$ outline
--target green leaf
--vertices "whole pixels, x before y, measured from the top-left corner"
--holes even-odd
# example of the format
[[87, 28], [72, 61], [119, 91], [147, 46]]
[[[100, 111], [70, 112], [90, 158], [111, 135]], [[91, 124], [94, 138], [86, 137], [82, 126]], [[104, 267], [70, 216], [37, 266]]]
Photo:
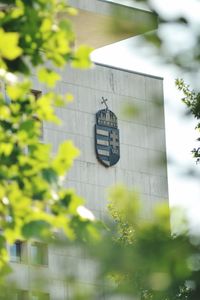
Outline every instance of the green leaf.
[[6, 156], [10, 156], [11, 152], [12, 152], [13, 148], [14, 145], [11, 143], [1, 143], [0, 148], [0, 154], [4, 154]]
[[41, 32], [46, 33], [44, 32], [49, 32], [51, 30], [52, 26], [52, 21], [48, 18], [47, 18], [43, 19], [43, 20], [40, 28]]
[[25, 80], [22, 82], [10, 85], [8, 85], [6, 89], [7, 93], [10, 98], [10, 99], [15, 100], [21, 100], [29, 93], [30, 93], [31, 86], [31, 82], [29, 80]]
[[21, 55], [23, 51], [22, 50], [18, 45], [19, 41], [19, 33], [11, 32], [4, 32], [4, 31], [1, 27], [0, 30], [0, 55], [4, 58], [8, 59], [9, 60], [13, 60], [20, 56]]
[[50, 232], [50, 224], [47, 222], [43, 220], [34, 220], [36, 221], [32, 221], [24, 225], [22, 229], [22, 233], [25, 239], [33, 238], [39, 238], [47, 236], [49, 236]]
[[45, 68], [40, 68], [40, 70], [38, 72], [38, 77], [40, 81], [46, 84], [50, 87], [54, 87], [57, 81], [61, 79], [60, 75], [57, 73], [49, 69]]
[[81, 45], [76, 51], [72, 62], [72, 66], [76, 68], [82, 68], [84, 69], [90, 67], [92, 63], [90, 59], [90, 54], [93, 50], [93, 48], [83, 45]]
[[55, 114], [53, 105], [57, 98], [55, 94], [53, 93], [47, 93], [39, 98], [36, 103], [37, 107], [37, 117], [38, 115], [39, 119], [49, 121], [56, 122], [54, 123], [60, 124], [60, 120], [59, 119]]
[[59, 175], [64, 175], [68, 169], [72, 166], [73, 162], [73, 161], [79, 154], [79, 150], [75, 147], [71, 141], [66, 141], [59, 146], [58, 154], [57, 155], [53, 161], [53, 168], [57, 171]]

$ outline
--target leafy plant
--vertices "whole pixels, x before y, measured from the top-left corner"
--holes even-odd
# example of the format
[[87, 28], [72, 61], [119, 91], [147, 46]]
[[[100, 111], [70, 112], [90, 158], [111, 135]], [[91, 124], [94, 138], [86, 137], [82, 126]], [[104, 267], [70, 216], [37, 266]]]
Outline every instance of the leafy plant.
[[[52, 155], [51, 146], [40, 142], [42, 122], [53, 122], [57, 124], [60, 122], [56, 115], [54, 110], [56, 106], [66, 105], [72, 97], [69, 93], [63, 96], [53, 92], [56, 83], [60, 78], [60, 74], [55, 70], [69, 64], [82, 68], [89, 67], [91, 63], [89, 57], [90, 47], [82, 46], [75, 50], [73, 46], [75, 35], [68, 17], [77, 13], [75, 9], [71, 8], [64, 0], [36, 0], [32, 1], [12, 0], [3, 0], [0, 7], [0, 69], [1, 83], [0, 106], [0, 234], [0, 275], [5, 274], [8, 257], [6, 249], [6, 243], [12, 244], [17, 240], [29, 240], [35, 238], [45, 240], [51, 239], [58, 230], [64, 233], [68, 239], [83, 239], [96, 234], [94, 223], [81, 208], [84, 202], [73, 190], [64, 189], [62, 185], [66, 174], [79, 152], [70, 140], [60, 145], [56, 155]], [[31, 77], [32, 72], [37, 74], [38, 80], [47, 86], [48, 90], [46, 94], [34, 96], [31, 92], [32, 88]]]

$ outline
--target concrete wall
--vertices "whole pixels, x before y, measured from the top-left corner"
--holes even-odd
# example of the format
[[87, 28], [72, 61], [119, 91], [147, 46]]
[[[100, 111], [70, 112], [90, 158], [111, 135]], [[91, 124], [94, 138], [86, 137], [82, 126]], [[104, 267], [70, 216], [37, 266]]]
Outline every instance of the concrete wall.
[[[107, 201], [106, 192], [108, 187], [119, 182], [140, 190], [144, 206], [143, 218], [151, 218], [152, 209], [156, 203], [168, 197], [167, 186], [167, 172], [166, 165], [155, 164], [160, 157], [165, 157], [165, 141], [164, 114], [162, 101], [159, 106], [155, 105], [155, 99], [163, 100], [163, 83], [161, 78], [155, 78], [145, 75], [137, 74], [100, 65], [96, 65], [93, 69], [85, 71], [66, 69], [62, 72], [62, 79], [56, 87], [58, 93], [73, 93], [75, 101], [64, 108], [58, 108], [57, 113], [62, 121], [62, 125], [58, 127], [49, 123], [44, 123], [44, 141], [52, 144], [55, 153], [60, 143], [67, 139], [72, 139], [81, 152], [80, 156], [75, 162], [74, 166], [69, 173], [65, 183], [66, 186], [75, 188], [78, 193], [86, 199], [86, 206], [93, 211], [96, 216], [101, 219], [105, 218]], [[24, 264], [13, 263], [14, 270], [19, 282], [19, 286], [23, 289], [34, 289], [34, 277], [39, 273], [42, 278], [50, 278], [43, 290], [50, 293], [52, 300], [72, 299], [72, 293], [70, 288], [63, 278], [66, 273], [72, 276], [75, 274], [78, 278], [79, 284], [84, 291], [93, 287], [100, 292], [98, 299], [107, 299], [103, 292], [103, 288], [99, 284], [95, 277], [96, 264], [87, 258], [86, 253], [82, 253], [78, 249], [62, 248], [50, 246], [48, 250], [48, 266], [34, 266], [28, 261]], [[114, 166], [107, 168], [100, 164], [96, 158], [94, 136], [95, 113], [102, 108], [101, 100], [102, 96], [108, 99], [109, 108], [118, 116], [118, 125], [120, 132], [120, 143], [121, 157], [119, 162]], [[121, 113], [123, 106], [128, 104], [133, 105], [140, 111], [134, 118], [125, 116]], [[37, 82], [36, 77], [33, 77], [33, 89], [46, 92], [42, 85]]]
[[[62, 121], [62, 125], [58, 128], [51, 124], [44, 124], [44, 137], [45, 141], [53, 145], [53, 151], [56, 151], [60, 142], [67, 139], [72, 139], [77, 147], [81, 150], [81, 155], [75, 162], [74, 166], [68, 175], [66, 182], [66, 186], [73, 187], [86, 199], [86, 205], [94, 212], [97, 217], [102, 218], [105, 213], [107, 204], [106, 195], [106, 191], [107, 187], [117, 183], [123, 183], [130, 187], [134, 187], [140, 191], [144, 202], [144, 211], [146, 211], [146, 216], [150, 217], [152, 208], [155, 202], [168, 198], [167, 187], [167, 174], [166, 165], [161, 165], [157, 163], [161, 158], [165, 157], [165, 140], [164, 117], [163, 106], [154, 104], [158, 99], [163, 101], [163, 94], [162, 79], [147, 76], [110, 68], [105, 66], [96, 65], [92, 70], [84, 71], [66, 69], [62, 75], [62, 81], [58, 83], [57, 90], [60, 94], [70, 92], [74, 95], [75, 100], [65, 108], [61, 108], [57, 109], [57, 113]], [[121, 155], [120, 160], [114, 167], [106, 168], [98, 162], [95, 154], [94, 135], [95, 114], [99, 109], [103, 108], [101, 101], [102, 96], [107, 98], [109, 107], [118, 117], [118, 124], [120, 132], [120, 149]], [[130, 104], [134, 106], [140, 112], [133, 118], [122, 114], [123, 107]], [[36, 82], [34, 88], [38, 87]]]

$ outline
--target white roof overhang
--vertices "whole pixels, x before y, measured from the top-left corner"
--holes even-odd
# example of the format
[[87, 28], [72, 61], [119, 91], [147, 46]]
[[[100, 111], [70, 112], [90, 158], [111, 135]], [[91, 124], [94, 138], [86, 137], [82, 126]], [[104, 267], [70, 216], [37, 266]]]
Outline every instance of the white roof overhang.
[[[77, 8], [78, 12], [78, 16], [71, 17], [72, 22], [76, 36], [75, 46], [82, 44], [87, 44], [91, 46], [95, 49], [132, 37], [141, 33], [136, 30], [133, 30], [126, 33], [122, 31], [115, 34], [112, 30], [110, 30], [113, 19], [117, 15], [113, 16], [113, 11], [118, 12], [122, 7], [123, 9], [124, 15], [131, 16], [131, 18], [122, 18], [119, 16], [121, 19], [120, 21], [122, 28], [131, 28], [131, 21], [133, 24], [133, 19], [138, 20], [142, 23], [143, 21], [147, 20], [151, 12], [145, 9], [140, 9], [138, 5], [132, 6], [127, 5], [131, 1], [127, 0], [123, 1], [124, 4], [119, 4], [119, 0], [112, 1], [100, 0], [71, 0], [67, 2], [73, 7]], [[153, 28], [149, 28], [150, 31]]]

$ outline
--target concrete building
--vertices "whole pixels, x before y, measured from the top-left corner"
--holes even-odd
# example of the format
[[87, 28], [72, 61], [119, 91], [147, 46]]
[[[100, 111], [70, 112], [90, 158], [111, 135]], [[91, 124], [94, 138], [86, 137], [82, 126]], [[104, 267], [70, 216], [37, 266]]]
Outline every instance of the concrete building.
[[[123, 183], [130, 187], [134, 187], [140, 191], [144, 206], [143, 213], [143, 218], [151, 218], [152, 210], [156, 203], [168, 198], [167, 181], [167, 170], [166, 165], [156, 164], [158, 158], [166, 157], [164, 113], [163, 105], [157, 107], [154, 103], [155, 99], [163, 99], [163, 79], [146, 74], [132, 72], [103, 65], [95, 64], [92, 69], [84, 71], [68, 68], [61, 72], [62, 78], [56, 88], [59, 93], [71, 92], [76, 100], [64, 108], [57, 108], [57, 113], [62, 122], [60, 127], [45, 123], [43, 127], [44, 142], [53, 144], [53, 151], [57, 150], [59, 143], [71, 138], [82, 153], [76, 161], [66, 180], [66, 186], [75, 188], [78, 193], [86, 199], [86, 205], [94, 214], [97, 218], [104, 219], [106, 213], [107, 199], [106, 193], [108, 187], [117, 183]], [[20, 291], [17, 299], [30, 299], [34, 300], [45, 299], [57, 300], [72, 299], [70, 288], [66, 283], [64, 275], [66, 271], [70, 275], [76, 274], [80, 285], [86, 290], [93, 286], [100, 290], [102, 289], [95, 280], [95, 264], [86, 258], [85, 254], [69, 249], [50, 247], [36, 242], [32, 244], [15, 245], [10, 251], [14, 272], [13, 277], [17, 279]], [[95, 141], [94, 130], [96, 113], [105, 107], [101, 104], [102, 97], [106, 98], [109, 109], [117, 116], [120, 135], [120, 159], [114, 166], [106, 167], [97, 160], [95, 149]], [[88, 44], [92, 38], [95, 47], [99, 47], [107, 44], [109, 39], [103, 35], [98, 35], [101, 31], [102, 26], [108, 21], [114, 4], [105, 1], [95, 0], [73, 1], [73, 5], [81, 9], [79, 22], [75, 25], [81, 41], [84, 35], [89, 36]], [[41, 278], [50, 277], [48, 284], [44, 286], [40, 292], [35, 292], [34, 283], [39, 270]], [[140, 111], [135, 118], [125, 116], [121, 113], [124, 105], [133, 105]], [[140, 19], [148, 16], [149, 12], [127, 7], [134, 14], [138, 14]], [[33, 88], [43, 93], [47, 92], [33, 75]], [[107, 299], [102, 290], [97, 299]], [[112, 42], [117, 40], [113, 36]], [[89, 34], [85, 29], [90, 29]]]

